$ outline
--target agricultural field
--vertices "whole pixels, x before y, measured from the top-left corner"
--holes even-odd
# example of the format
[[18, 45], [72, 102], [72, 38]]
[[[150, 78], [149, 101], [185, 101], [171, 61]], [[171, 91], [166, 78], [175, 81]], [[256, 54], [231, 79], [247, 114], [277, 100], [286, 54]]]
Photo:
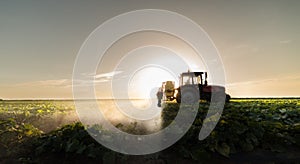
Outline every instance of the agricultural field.
[[[298, 163], [300, 159], [300, 99], [295, 98], [293, 99], [233, 99], [225, 105], [221, 118], [212, 133], [203, 141], [198, 141], [198, 135], [208, 110], [210, 104], [206, 102], [200, 102], [196, 119], [186, 135], [175, 144], [162, 152], [143, 156], [134, 156], [124, 155], [111, 151], [100, 145], [89, 136], [84, 127], [79, 121], [76, 113], [73, 101], [0, 101], [0, 163], [51, 163], [55, 162], [64, 163], [71, 163], [81, 159], [91, 163], [173, 163], [183, 163]], [[179, 104], [173, 103], [166, 103], [162, 111], [161, 118], [161, 128], [165, 127], [171, 123], [175, 117], [179, 108]], [[118, 122], [118, 127], [122, 130], [137, 135], [137, 131], [141, 132], [135, 123], [121, 125]]]
[[[233, 99], [230, 103], [226, 104], [221, 117], [216, 127], [212, 132], [209, 137], [202, 141], [196, 141], [195, 138], [197, 138], [207, 112], [209, 105], [210, 104], [204, 103], [200, 105], [197, 117], [187, 134], [179, 143], [186, 146], [181, 146], [189, 149], [182, 149], [186, 157], [189, 157], [195, 159], [203, 159], [206, 155], [210, 157], [210, 152], [216, 152], [231, 159], [244, 161], [246, 159], [252, 161], [245, 154], [261, 160], [259, 161], [280, 162], [289, 161], [289, 158], [297, 158], [299, 162], [300, 150], [300, 104], [299, 99]], [[165, 121], [163, 126], [167, 126], [176, 115], [176, 112], [171, 110], [179, 109], [178, 104], [172, 104], [172, 106], [167, 106], [162, 114], [166, 121]], [[212, 120], [215, 116], [211, 116]]]

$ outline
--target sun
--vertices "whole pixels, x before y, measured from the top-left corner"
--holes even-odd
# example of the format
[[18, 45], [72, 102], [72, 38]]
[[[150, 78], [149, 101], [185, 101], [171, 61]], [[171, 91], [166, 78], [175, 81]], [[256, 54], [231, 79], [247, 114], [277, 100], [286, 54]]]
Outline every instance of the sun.
[[159, 87], [161, 87], [163, 81], [174, 81], [176, 86], [178, 80], [177, 79], [176, 75], [167, 69], [166, 68], [154, 65], [149, 65], [141, 68], [136, 71], [132, 76], [129, 81], [128, 88], [128, 95], [130, 99], [151, 99], [156, 98], [156, 93]]

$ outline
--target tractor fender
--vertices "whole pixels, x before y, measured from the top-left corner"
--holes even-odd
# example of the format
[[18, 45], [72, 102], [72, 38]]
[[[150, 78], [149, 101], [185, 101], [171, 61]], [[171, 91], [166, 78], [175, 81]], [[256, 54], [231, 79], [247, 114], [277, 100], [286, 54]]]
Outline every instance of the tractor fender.
[[208, 93], [217, 92], [225, 92], [225, 87], [221, 86], [213, 85], [210, 85], [203, 87], [203, 92], [210, 92]]

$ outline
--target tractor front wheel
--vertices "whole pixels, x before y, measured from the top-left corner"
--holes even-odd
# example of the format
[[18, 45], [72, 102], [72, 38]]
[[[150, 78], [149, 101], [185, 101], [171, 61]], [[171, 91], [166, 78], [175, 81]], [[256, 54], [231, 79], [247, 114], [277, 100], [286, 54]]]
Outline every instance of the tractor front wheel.
[[230, 102], [231, 96], [227, 94], [226, 93], [226, 97], [225, 101], [226, 103]]
[[176, 97], [176, 101], [177, 103], [181, 103], [181, 94], [179, 93], [177, 93]]

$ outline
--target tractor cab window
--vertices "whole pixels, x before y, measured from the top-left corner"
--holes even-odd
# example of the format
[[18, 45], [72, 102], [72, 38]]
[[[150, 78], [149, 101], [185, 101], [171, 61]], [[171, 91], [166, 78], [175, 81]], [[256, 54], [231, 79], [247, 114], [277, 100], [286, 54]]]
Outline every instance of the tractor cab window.
[[198, 76], [193, 76], [192, 74], [191, 79], [192, 77], [192, 84], [199, 84], [199, 81]]
[[185, 74], [187, 75], [183, 75], [182, 78], [182, 84], [185, 85], [190, 85], [197, 84], [197, 77], [196, 77], [192, 74]]
[[183, 85], [187, 85], [192, 84], [192, 82], [191, 77], [186, 75], [187, 76], [182, 76], [182, 83]]
[[196, 83], [194, 84], [202, 84], [202, 80], [200, 75], [195, 77], [195, 81]]

